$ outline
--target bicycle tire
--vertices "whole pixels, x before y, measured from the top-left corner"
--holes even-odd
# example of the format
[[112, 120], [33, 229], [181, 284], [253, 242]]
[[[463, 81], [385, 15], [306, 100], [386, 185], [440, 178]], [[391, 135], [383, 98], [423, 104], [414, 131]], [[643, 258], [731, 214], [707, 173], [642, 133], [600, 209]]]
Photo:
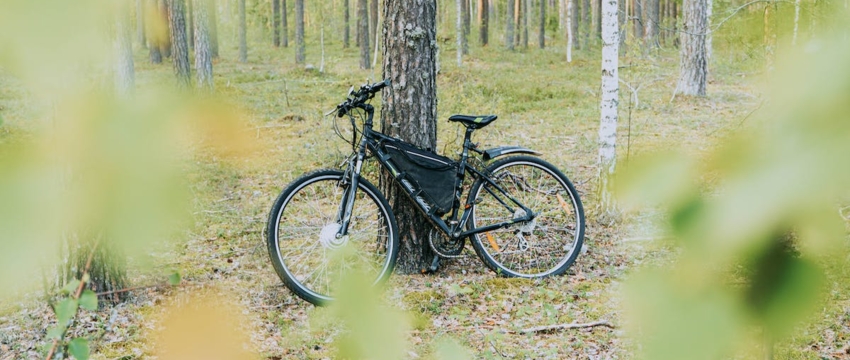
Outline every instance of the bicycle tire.
[[[567, 177], [551, 164], [539, 158], [528, 156], [515, 156], [496, 161], [486, 168], [490, 178], [512, 196], [538, 214], [532, 221], [470, 236], [470, 241], [479, 257], [487, 267], [501, 276], [510, 277], [537, 278], [563, 274], [575, 261], [582, 247], [585, 228], [584, 212], [578, 193]], [[471, 216], [466, 228], [470, 229], [511, 220], [525, 214], [509, 201], [513, 210], [506, 208], [487, 190], [493, 186], [483, 179], [478, 179], [473, 185], [468, 196], [472, 198]], [[494, 193], [501, 194], [493, 188]]]
[[[280, 195], [271, 210], [266, 230], [268, 250], [274, 269], [287, 287], [299, 297], [315, 305], [322, 306], [334, 300], [334, 286], [346, 272], [358, 266], [375, 279], [373, 285], [386, 280], [394, 268], [399, 249], [398, 228], [395, 218], [387, 201], [377, 188], [365, 179], [360, 178], [347, 236], [340, 238], [333, 236], [339, 229], [338, 213], [346, 185], [342, 186], [343, 172], [336, 170], [319, 170], [304, 175], [292, 182]], [[336, 251], [344, 248], [353, 250]], [[371, 230], [368, 225], [376, 225]]]

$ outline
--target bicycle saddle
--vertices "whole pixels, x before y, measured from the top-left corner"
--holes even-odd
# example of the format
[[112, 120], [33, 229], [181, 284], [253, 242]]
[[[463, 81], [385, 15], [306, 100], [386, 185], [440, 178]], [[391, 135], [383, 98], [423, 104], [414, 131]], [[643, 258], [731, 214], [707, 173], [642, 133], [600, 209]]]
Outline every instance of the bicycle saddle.
[[495, 115], [484, 115], [480, 116], [466, 115], [453, 115], [449, 117], [449, 121], [458, 122], [469, 128], [474, 129], [479, 129], [484, 127], [496, 120], [499, 117]]

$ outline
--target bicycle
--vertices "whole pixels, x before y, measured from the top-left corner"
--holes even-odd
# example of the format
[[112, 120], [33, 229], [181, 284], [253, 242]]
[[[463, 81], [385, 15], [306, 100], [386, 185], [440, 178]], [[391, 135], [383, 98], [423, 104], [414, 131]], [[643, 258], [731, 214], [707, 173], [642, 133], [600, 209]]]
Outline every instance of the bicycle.
[[[474, 131], [486, 127], [498, 118], [494, 115], [481, 116], [453, 115], [448, 119], [466, 127], [462, 150], [457, 161], [419, 148], [373, 130], [374, 107], [368, 103], [374, 95], [389, 84], [387, 80], [349, 90], [349, 96], [330, 113], [340, 118], [348, 114], [352, 127], [352, 154], [341, 164], [342, 170], [327, 169], [310, 172], [296, 179], [283, 190], [271, 210], [266, 231], [269, 253], [273, 266], [285, 285], [299, 297], [316, 305], [323, 305], [333, 300], [334, 285], [344, 273], [359, 267], [374, 277], [373, 285], [387, 279], [394, 267], [399, 248], [398, 228], [393, 212], [383, 194], [360, 174], [365, 160], [373, 157], [434, 226], [428, 240], [436, 261], [441, 257], [455, 257], [460, 254], [468, 238], [478, 256], [488, 268], [502, 276], [532, 278], [562, 275], [572, 264], [581, 251], [585, 227], [583, 208], [577, 192], [567, 177], [551, 164], [538, 158], [539, 152], [518, 146], [503, 146], [481, 151], [471, 140]], [[496, 160], [481, 170], [470, 164], [470, 152], [480, 155], [484, 162]], [[362, 128], [358, 130], [354, 114], [355, 109], [366, 113]], [[461, 197], [467, 175], [473, 180], [462, 207]]]

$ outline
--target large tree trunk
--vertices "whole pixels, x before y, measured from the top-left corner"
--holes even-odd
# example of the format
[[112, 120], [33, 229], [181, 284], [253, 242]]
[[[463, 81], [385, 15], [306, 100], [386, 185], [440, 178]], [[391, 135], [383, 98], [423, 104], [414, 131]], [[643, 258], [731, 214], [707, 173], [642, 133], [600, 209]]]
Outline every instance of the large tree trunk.
[[212, 59], [213, 55], [211, 51], [209, 16], [210, 11], [209, 6], [210, 3], [205, 0], [195, 0], [194, 8], [195, 14], [195, 65], [197, 85], [200, 90], [213, 91], [213, 77]]
[[[246, 0], [238, 0], [238, 22], [239, 20], [238, 29], [239, 53], [239, 61], [243, 63], [247, 62], [247, 38], [246, 34], [247, 30], [246, 17]], [[285, 8], [283, 11], [285, 12]], [[285, 6], [285, 0], [284, 1]]]
[[514, 33], [514, 22], [515, 24], [514, 15], [514, 11], [515, 7], [514, 3], [518, 0], [509, 0], [509, 1], [506, 7], [506, 23], [505, 42], [506, 46], [509, 50], [513, 50], [515, 42]]
[[[436, 52], [436, 1], [411, 2], [406, 0], [384, 0], [384, 23], [383, 76], [391, 81], [391, 87], [383, 90], [383, 104], [381, 112], [382, 131], [389, 135], [398, 137], [422, 148], [435, 148], [437, 135]], [[385, 174], [383, 183], [398, 223], [402, 246], [396, 269], [402, 273], [417, 273], [428, 267], [434, 255], [431, 251], [427, 239], [432, 226], [403, 192], [393, 184]]]
[[703, 96], [706, 94], [706, 86], [707, 68], [705, 34], [707, 30], [707, 23], [706, 0], [685, 0], [683, 10], [684, 14], [683, 25], [683, 30], [681, 34], [680, 65], [680, 75], [676, 90], [683, 95]]
[[539, 48], [545, 48], [545, 37], [546, 15], [546, 0], [540, 0], [540, 20], [538, 37], [539, 43]]
[[280, 12], [280, 0], [272, 0], [272, 8], [271, 17], [273, 25], [273, 44], [276, 48], [280, 46], [280, 17], [278, 16]]
[[219, 58], [219, 47], [217, 27], [217, 9], [216, 0], [208, 0], [207, 7], [209, 35], [210, 49], [213, 58]]
[[344, 27], [343, 40], [343, 48], [348, 48], [350, 45], [350, 19], [349, 0], [343, 0]]
[[152, 64], [162, 64], [162, 55], [160, 51], [162, 40], [165, 35], [163, 31], [162, 31], [164, 24], [159, 16], [160, 13], [158, 9], [157, 0], [148, 0], [146, 6], [149, 18], [146, 24], [148, 35], [147, 37], [149, 42], [149, 58]]
[[619, 54], [618, 13], [617, 0], [602, 0], [601, 6], [602, 40], [603, 45], [602, 52], [602, 67], [600, 111], [601, 115], [599, 134], [599, 195], [600, 214], [606, 217], [616, 214], [616, 207], [612, 193], [612, 182], [615, 170], [616, 160], [616, 136], [618, 117], [618, 58]]
[[287, 0], [281, 0], [281, 13], [280, 15], [282, 27], [281, 31], [282, 39], [282, 47], [288, 47], [289, 42], [288, 31], [287, 8]]
[[479, 31], [479, 40], [481, 45], [484, 46], [488, 45], [489, 36], [488, 32], [489, 28], [489, 0], [478, 0], [478, 9]]
[[360, 47], [360, 69], [371, 69], [370, 62], [369, 30], [368, 7], [368, 0], [358, 0], [357, 12], [358, 14], [358, 21], [357, 26], [359, 30], [358, 34]]
[[169, 17], [171, 28], [172, 60], [173, 65], [179, 84], [185, 87], [189, 87], [191, 83], [191, 79], [189, 59], [189, 53], [187, 39], [185, 17], [185, 0], [169, 0], [170, 11], [169, 12]]
[[305, 54], [304, 24], [304, 0], [295, 0], [295, 7], [296, 27], [295, 31], [296, 43], [296, 63], [301, 64], [306, 61]]

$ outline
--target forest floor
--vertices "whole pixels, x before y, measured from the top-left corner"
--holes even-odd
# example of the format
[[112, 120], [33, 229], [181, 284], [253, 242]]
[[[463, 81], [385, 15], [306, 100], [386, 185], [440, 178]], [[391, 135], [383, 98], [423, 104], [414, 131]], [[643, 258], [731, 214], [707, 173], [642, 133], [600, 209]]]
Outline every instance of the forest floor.
[[[448, 262], [434, 275], [392, 275], [384, 297], [390, 307], [404, 310], [412, 328], [406, 335], [408, 358], [436, 358], [439, 344], [451, 339], [470, 351], [475, 358], [632, 358], [635, 347], [621, 328], [621, 285], [630, 273], [645, 264], [662, 262], [675, 251], [659, 229], [664, 215], [648, 210], [610, 226], [597, 222], [595, 190], [600, 71], [597, 52], [576, 52], [572, 63], [566, 64], [562, 48], [532, 49], [507, 52], [497, 48], [474, 48], [461, 67], [456, 66], [453, 50], [444, 50], [438, 84], [438, 151], [453, 155], [463, 134], [458, 127], [445, 121], [451, 113], [499, 114], [499, 121], [475, 134], [480, 146], [523, 145], [543, 152], [543, 158], [561, 168], [579, 189], [588, 217], [585, 249], [566, 276], [533, 281], [501, 278], [485, 268], [468, 246], [463, 258]], [[132, 291], [128, 302], [81, 314], [73, 333], [97, 337], [92, 343], [93, 358], [114, 359], [150, 358], [157, 354], [156, 332], [164, 320], [164, 304], [181, 303], [197, 292], [213, 292], [229, 300], [243, 319], [239, 327], [248, 333], [247, 347], [260, 358], [334, 358], [334, 343], [342, 332], [329, 310], [315, 307], [295, 297], [281, 284], [268, 259], [263, 232], [267, 214], [278, 193], [291, 181], [309, 169], [336, 167], [351, 148], [333, 133], [332, 120], [321, 115], [342, 100], [349, 86], [380, 80], [380, 71], [357, 70], [357, 48], [329, 51], [321, 74], [317, 48], [308, 49], [308, 59], [314, 70], [293, 65], [294, 49], [267, 48], [252, 49], [248, 64], [235, 62], [235, 49], [225, 47], [215, 65], [216, 93], [244, 114], [261, 149], [248, 159], [228, 159], [209, 154], [199, 155], [187, 166], [191, 174], [195, 225], [178, 244], [158, 252], [159, 265], [155, 269], [131, 270], [132, 286], [164, 284], [169, 271], [178, 270], [183, 275], [180, 286], [153, 286]], [[741, 128], [761, 102], [759, 65], [730, 61], [712, 68], [707, 98], [671, 98], [678, 72], [678, 56], [672, 49], [652, 56], [628, 56], [621, 60], [620, 126], [618, 133], [618, 166], [627, 167], [632, 156], [670, 147], [698, 155]], [[55, 321], [51, 309], [37, 293], [0, 307], [0, 359], [41, 358], [46, 328]], [[776, 347], [777, 358], [832, 358], [847, 355], [850, 304], [843, 295], [795, 338]], [[171, 64], [151, 65], [140, 51], [136, 54], [137, 86], [172, 80]], [[613, 325], [523, 334], [519, 330], [535, 326], [606, 321]], [[4, 86], [0, 98], [7, 110], [26, 97], [24, 90]], [[14, 127], [15, 118], [7, 116], [7, 122]], [[835, 285], [834, 291], [843, 291], [844, 285]]]

